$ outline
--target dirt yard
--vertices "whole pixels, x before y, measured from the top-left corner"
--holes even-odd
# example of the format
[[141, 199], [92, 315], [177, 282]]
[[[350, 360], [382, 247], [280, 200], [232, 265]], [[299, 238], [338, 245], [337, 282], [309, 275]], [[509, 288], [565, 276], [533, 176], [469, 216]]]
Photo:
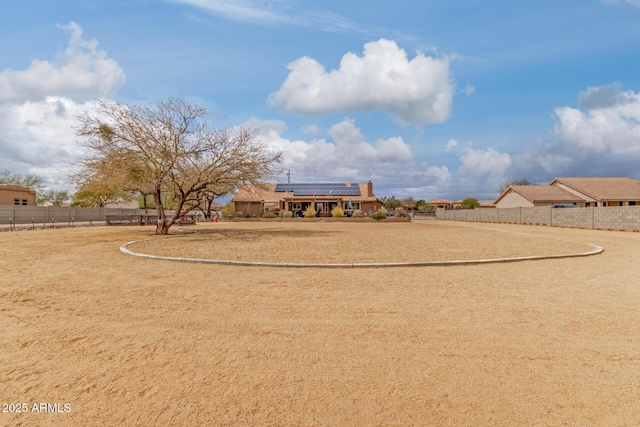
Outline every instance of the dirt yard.
[[133, 244], [130, 250], [164, 255], [283, 262], [392, 262], [554, 254], [589, 251], [588, 242], [604, 247], [604, 254], [587, 257], [472, 266], [320, 269], [246, 267], [172, 262], [131, 257], [118, 251], [123, 242], [153, 237], [150, 227], [100, 227], [0, 233], [0, 393], [2, 426], [119, 426], [269, 426], [512, 426], [516, 425], [629, 426], [640, 423], [640, 233], [490, 224], [469, 224], [431, 220], [399, 224], [291, 223], [221, 223], [190, 227], [201, 234]]

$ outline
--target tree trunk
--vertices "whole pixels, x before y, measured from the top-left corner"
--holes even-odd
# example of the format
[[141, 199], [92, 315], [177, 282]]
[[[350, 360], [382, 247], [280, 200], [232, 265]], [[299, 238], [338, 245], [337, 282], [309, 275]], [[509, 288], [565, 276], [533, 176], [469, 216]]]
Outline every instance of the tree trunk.
[[154, 193], [154, 199], [158, 216], [156, 228], [155, 235], [168, 235], [171, 224], [167, 224], [167, 222], [163, 204], [162, 203], [161, 192], [160, 188], [157, 188]]
[[155, 235], [168, 235], [169, 233], [170, 226], [168, 226], [160, 222], [162, 221], [158, 220], [157, 226], [155, 231]]

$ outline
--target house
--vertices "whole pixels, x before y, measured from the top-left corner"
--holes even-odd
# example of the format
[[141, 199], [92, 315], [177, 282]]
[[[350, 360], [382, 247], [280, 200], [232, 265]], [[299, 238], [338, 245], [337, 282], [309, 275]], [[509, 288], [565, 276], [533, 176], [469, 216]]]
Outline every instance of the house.
[[382, 207], [383, 201], [376, 197], [373, 192], [373, 185], [370, 180], [368, 183], [309, 183], [247, 184], [243, 185], [232, 199], [235, 211], [244, 215], [259, 216], [266, 212], [277, 212], [281, 210], [288, 210], [294, 212], [303, 212], [311, 205], [318, 212], [318, 216], [331, 216], [331, 210], [337, 206], [347, 212], [352, 212], [358, 210], [365, 212], [376, 211]]
[[555, 205], [558, 204], [567, 204], [581, 206], [585, 206], [585, 200], [570, 192], [558, 186], [544, 185], [511, 185], [508, 189], [503, 192], [494, 203], [497, 208], [529, 207]]
[[435, 206], [437, 208], [452, 209], [453, 207], [453, 202], [449, 200], [440, 198], [435, 198], [437, 199], [432, 199], [428, 201], [427, 200], [427, 204]]
[[555, 205], [573, 205], [581, 207], [596, 206], [600, 207], [613, 206], [627, 206], [640, 205], [640, 181], [631, 178], [619, 177], [588, 177], [584, 178], [556, 178], [547, 185], [517, 185], [511, 186], [496, 199], [495, 203], [497, 208], [524, 207]]
[[36, 206], [36, 191], [25, 187], [14, 185], [0, 185], [0, 205], [32, 206]]
[[587, 178], [556, 178], [548, 185], [560, 188], [575, 195], [584, 201], [584, 206], [619, 206], [640, 205], [640, 180], [622, 177], [609, 177], [607, 178], [589, 177]]

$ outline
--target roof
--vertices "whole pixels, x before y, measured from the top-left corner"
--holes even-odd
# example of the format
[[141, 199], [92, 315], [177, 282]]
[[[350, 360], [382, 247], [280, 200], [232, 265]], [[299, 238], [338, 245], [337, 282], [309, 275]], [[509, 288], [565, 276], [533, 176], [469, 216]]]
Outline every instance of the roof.
[[34, 190], [30, 188], [11, 184], [0, 184], [0, 190], [19, 191], [28, 192], [32, 194], [35, 194], [35, 190]]
[[427, 201], [427, 204], [446, 204], [444, 203], [452, 204], [453, 202], [449, 200], [440, 198], [435, 198], [437, 199], [434, 199]]
[[264, 200], [280, 200], [286, 194], [288, 198], [293, 196], [293, 192], [275, 192], [276, 184], [244, 184], [238, 191], [231, 201], [236, 202], [260, 202]]
[[275, 192], [292, 191], [295, 196], [348, 196], [360, 196], [361, 192], [357, 183], [285, 183], [276, 184]]
[[503, 192], [495, 202], [496, 204], [505, 196], [513, 191], [533, 203], [538, 202], [567, 202], [567, 203], [582, 202], [585, 200], [557, 186], [543, 185], [512, 185], [504, 192]]
[[549, 185], [563, 184], [571, 188], [592, 198], [600, 201], [605, 200], [640, 200], [640, 181], [626, 177], [589, 177], [585, 178], [556, 178]]
[[[374, 195], [368, 197], [368, 183], [336, 184], [327, 184], [309, 184], [309, 186], [302, 184], [246, 184], [241, 187], [232, 200], [234, 202], [253, 202], [270, 201], [306, 197], [313, 197], [313, 191], [309, 194], [310, 185], [317, 190], [315, 195], [319, 197], [333, 197], [354, 202], [378, 202], [382, 204], [384, 202]], [[338, 189], [351, 188], [350, 194], [337, 194], [333, 193], [334, 188]], [[277, 191], [291, 188], [293, 190], [295, 185], [299, 191]], [[321, 186], [325, 186], [322, 192]], [[329, 196], [329, 190], [332, 192]]]

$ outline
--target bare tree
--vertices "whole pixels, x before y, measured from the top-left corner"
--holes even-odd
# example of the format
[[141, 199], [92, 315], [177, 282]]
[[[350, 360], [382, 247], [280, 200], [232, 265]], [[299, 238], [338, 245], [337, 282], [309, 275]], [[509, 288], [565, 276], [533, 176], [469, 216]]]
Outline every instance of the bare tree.
[[500, 186], [497, 191], [500, 194], [504, 193], [511, 185], [534, 185], [525, 178], [524, 179], [518, 180], [512, 180], [505, 183]]
[[[155, 233], [161, 235], [168, 234], [170, 228], [181, 217], [199, 207], [204, 196], [211, 189], [223, 189], [229, 193], [246, 182], [257, 182], [273, 178], [279, 172], [274, 168], [281, 158], [281, 153], [271, 151], [256, 141], [254, 131], [240, 127], [213, 129], [209, 127], [204, 108], [187, 103], [183, 98], [170, 98], [152, 105], [133, 105], [119, 104], [109, 100], [101, 101], [95, 113], [82, 114], [77, 132], [90, 154], [81, 162], [81, 171], [75, 176], [94, 175], [104, 182], [112, 182], [126, 190], [153, 194], [158, 219]], [[164, 207], [163, 195], [168, 195], [175, 204], [174, 212], [170, 214]]]

